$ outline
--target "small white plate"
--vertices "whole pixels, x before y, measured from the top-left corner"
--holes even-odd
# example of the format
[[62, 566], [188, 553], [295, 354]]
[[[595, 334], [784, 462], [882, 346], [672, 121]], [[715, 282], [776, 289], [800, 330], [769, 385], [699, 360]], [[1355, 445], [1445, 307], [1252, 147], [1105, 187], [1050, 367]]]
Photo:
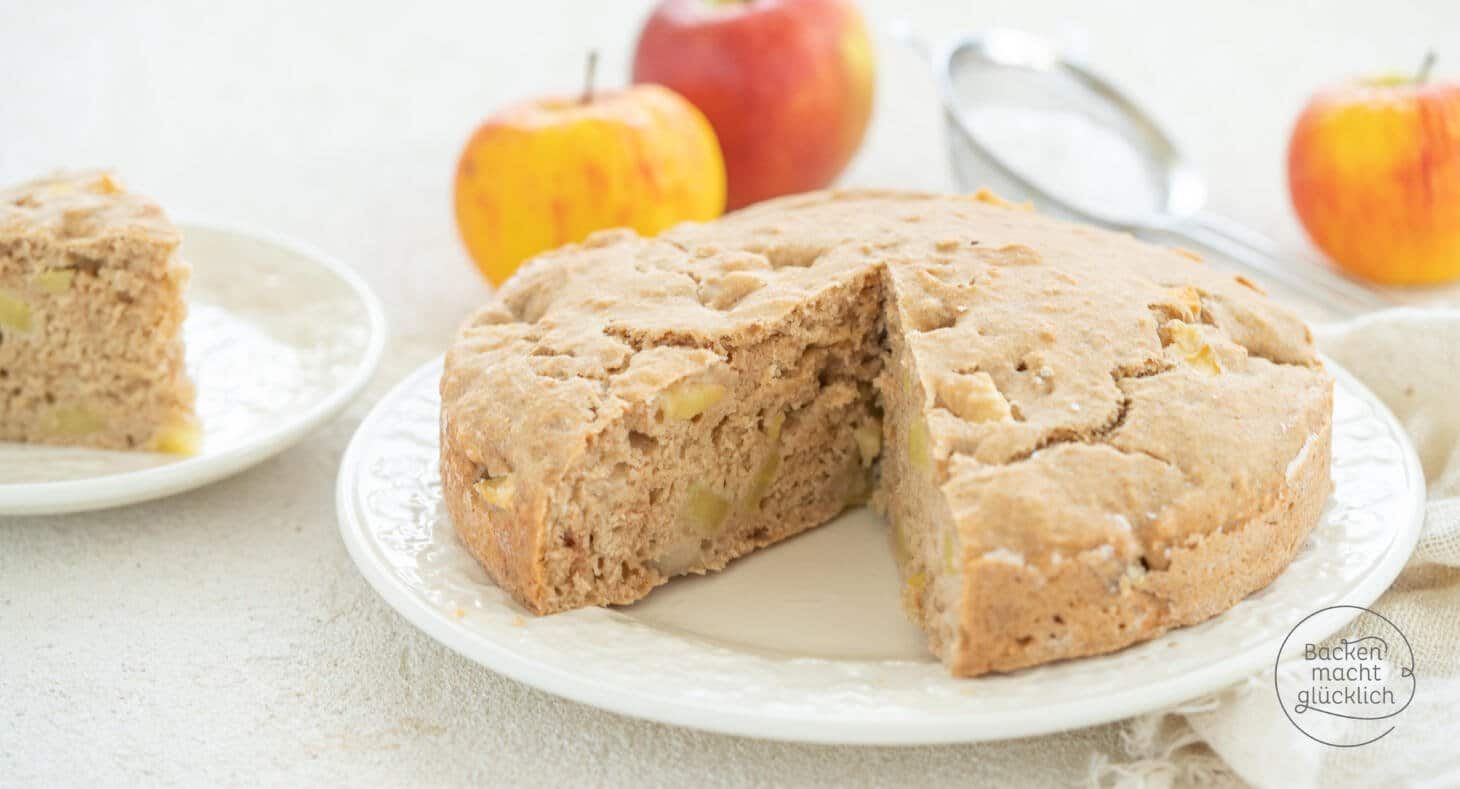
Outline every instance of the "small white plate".
[[285, 449], [338, 412], [361, 390], [378, 364], [387, 330], [379, 302], [360, 277], [334, 259], [292, 242], [216, 225], [182, 222], [182, 253], [194, 270], [187, 294], [189, 313], [184, 326], [187, 368], [197, 388], [197, 411], [205, 432], [200, 452], [187, 456], [0, 443], [0, 515], [56, 514], [117, 506], [179, 493], [234, 474]]
[[437, 465], [440, 361], [414, 372], [379, 403], [359, 428], [344, 457], [336, 492], [343, 539], [366, 579], [408, 620], [454, 650], [502, 674], [559, 695], [624, 714], [731, 734], [822, 743], [911, 744], [978, 741], [1034, 735], [1101, 723], [1168, 706], [1226, 686], [1271, 664], [1287, 631], [1309, 612], [1339, 602], [1367, 606], [1389, 586], [1414, 548], [1421, 522], [1424, 482], [1415, 452], [1392, 415], [1366, 388], [1329, 361], [1336, 378], [1333, 473], [1336, 489], [1321, 522], [1289, 568], [1273, 584], [1208, 622], [1108, 655], [1063, 662], [1005, 675], [950, 679], [900, 609], [898, 583], [881, 520], [864, 510], [743, 559], [716, 575], [674, 580], [637, 605], [615, 609], [592, 608], [541, 618], [531, 617], [488, 579], [457, 539], [442, 506]]

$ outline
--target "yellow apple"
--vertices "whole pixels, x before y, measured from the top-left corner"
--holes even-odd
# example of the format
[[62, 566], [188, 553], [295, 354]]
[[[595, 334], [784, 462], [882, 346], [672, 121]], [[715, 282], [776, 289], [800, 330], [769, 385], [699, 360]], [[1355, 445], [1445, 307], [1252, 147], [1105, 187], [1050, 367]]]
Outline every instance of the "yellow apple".
[[643, 85], [571, 98], [549, 98], [513, 105], [490, 117], [473, 134], [460, 157], [455, 180], [455, 212], [460, 233], [479, 270], [494, 284], [505, 282], [523, 261], [545, 250], [581, 240], [595, 230], [623, 226], [650, 236], [684, 220], [711, 220], [725, 210], [725, 170], [719, 147], [709, 123], [694, 106], [667, 88]]

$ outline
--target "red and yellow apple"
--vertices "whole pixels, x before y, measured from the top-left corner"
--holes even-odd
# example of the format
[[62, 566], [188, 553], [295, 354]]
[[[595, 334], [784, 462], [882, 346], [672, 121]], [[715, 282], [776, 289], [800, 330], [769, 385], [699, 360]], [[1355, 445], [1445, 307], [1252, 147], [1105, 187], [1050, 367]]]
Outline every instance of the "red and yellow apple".
[[641, 32], [632, 66], [634, 82], [664, 84], [687, 98], [705, 113], [716, 132], [724, 154], [728, 180], [728, 206], [733, 209], [774, 196], [825, 187], [844, 169], [861, 143], [873, 107], [874, 57], [864, 20], [852, 0], [666, 0], [658, 5]]
[[1288, 149], [1289, 185], [1294, 208], [1314, 243], [1344, 270], [1375, 282], [1391, 284], [1432, 283], [1460, 278], [1460, 84], [1427, 84], [1422, 72], [1419, 78], [1384, 78], [1354, 82], [1324, 91], [1313, 98], [1298, 118]]
[[473, 134], [460, 157], [455, 178], [455, 210], [459, 231], [479, 270], [496, 285], [506, 281], [522, 262], [540, 252], [582, 239], [597, 229], [624, 226], [650, 236], [684, 220], [709, 220], [723, 213], [726, 187], [723, 161], [713, 130], [703, 115], [687, 101], [664, 87], [646, 85], [570, 98], [550, 98], [513, 105], [490, 117]]

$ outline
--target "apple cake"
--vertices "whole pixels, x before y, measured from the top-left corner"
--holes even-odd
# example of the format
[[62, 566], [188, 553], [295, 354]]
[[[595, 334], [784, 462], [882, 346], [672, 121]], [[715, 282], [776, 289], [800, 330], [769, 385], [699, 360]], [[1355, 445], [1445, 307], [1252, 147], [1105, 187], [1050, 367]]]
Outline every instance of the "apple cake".
[[1244, 278], [1209, 268], [1195, 255], [1033, 213], [984, 193], [971, 197], [858, 191], [807, 194], [763, 203], [708, 223], [681, 225], [653, 239], [613, 230], [534, 259], [463, 327], [447, 355], [442, 382], [441, 461], [445, 502], [460, 537], [496, 582], [535, 614], [635, 601], [676, 574], [705, 573], [868, 501], [888, 521], [906, 609], [953, 674], [969, 676], [1110, 651], [1210, 617], [1275, 579], [1317, 521], [1329, 491], [1331, 388], [1305, 325]]
[[108, 172], [61, 174], [0, 191], [0, 440], [187, 453], [196, 449], [200, 432], [193, 414], [194, 391], [184, 369], [181, 329], [186, 310], [182, 295], [191, 271], [179, 255], [180, 234], [154, 202], [124, 190]]

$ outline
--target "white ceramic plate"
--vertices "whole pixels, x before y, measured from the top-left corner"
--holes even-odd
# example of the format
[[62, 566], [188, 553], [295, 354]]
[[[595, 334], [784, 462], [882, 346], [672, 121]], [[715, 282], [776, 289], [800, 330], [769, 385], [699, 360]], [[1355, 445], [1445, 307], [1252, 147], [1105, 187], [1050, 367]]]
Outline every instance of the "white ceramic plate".
[[1287, 571], [1271, 585], [1213, 620], [1110, 655], [1063, 662], [1005, 675], [962, 680], [949, 678], [900, 609], [898, 583], [881, 520], [864, 510], [738, 561], [714, 576], [677, 579], [630, 608], [581, 610], [534, 619], [491, 583], [457, 539], [442, 508], [437, 465], [440, 361], [419, 369], [394, 389], [362, 423], [344, 457], [336, 494], [343, 539], [367, 580], [407, 619], [447, 646], [493, 670], [556, 694], [628, 715], [732, 734], [824, 743], [911, 744], [976, 741], [1040, 734], [1116, 720], [1211, 692], [1271, 664], [1286, 632], [1304, 616], [1331, 603], [1369, 604], [1387, 588], [1404, 564], [1418, 536], [1424, 483], [1418, 459], [1397, 422], [1373, 395], [1330, 361], [1336, 379], [1333, 476], [1337, 487], [1321, 522]]
[[0, 515], [47, 514], [89, 510], [133, 503], [185, 491], [234, 474], [285, 449], [338, 412], [360, 391], [378, 364], [387, 329], [379, 302], [360, 278], [341, 263], [297, 244], [211, 224], [179, 223], [184, 238], [182, 252], [194, 269], [188, 292], [189, 314], [184, 326], [187, 366], [197, 389], [197, 410], [205, 432], [200, 452], [191, 457], [0, 443]]

